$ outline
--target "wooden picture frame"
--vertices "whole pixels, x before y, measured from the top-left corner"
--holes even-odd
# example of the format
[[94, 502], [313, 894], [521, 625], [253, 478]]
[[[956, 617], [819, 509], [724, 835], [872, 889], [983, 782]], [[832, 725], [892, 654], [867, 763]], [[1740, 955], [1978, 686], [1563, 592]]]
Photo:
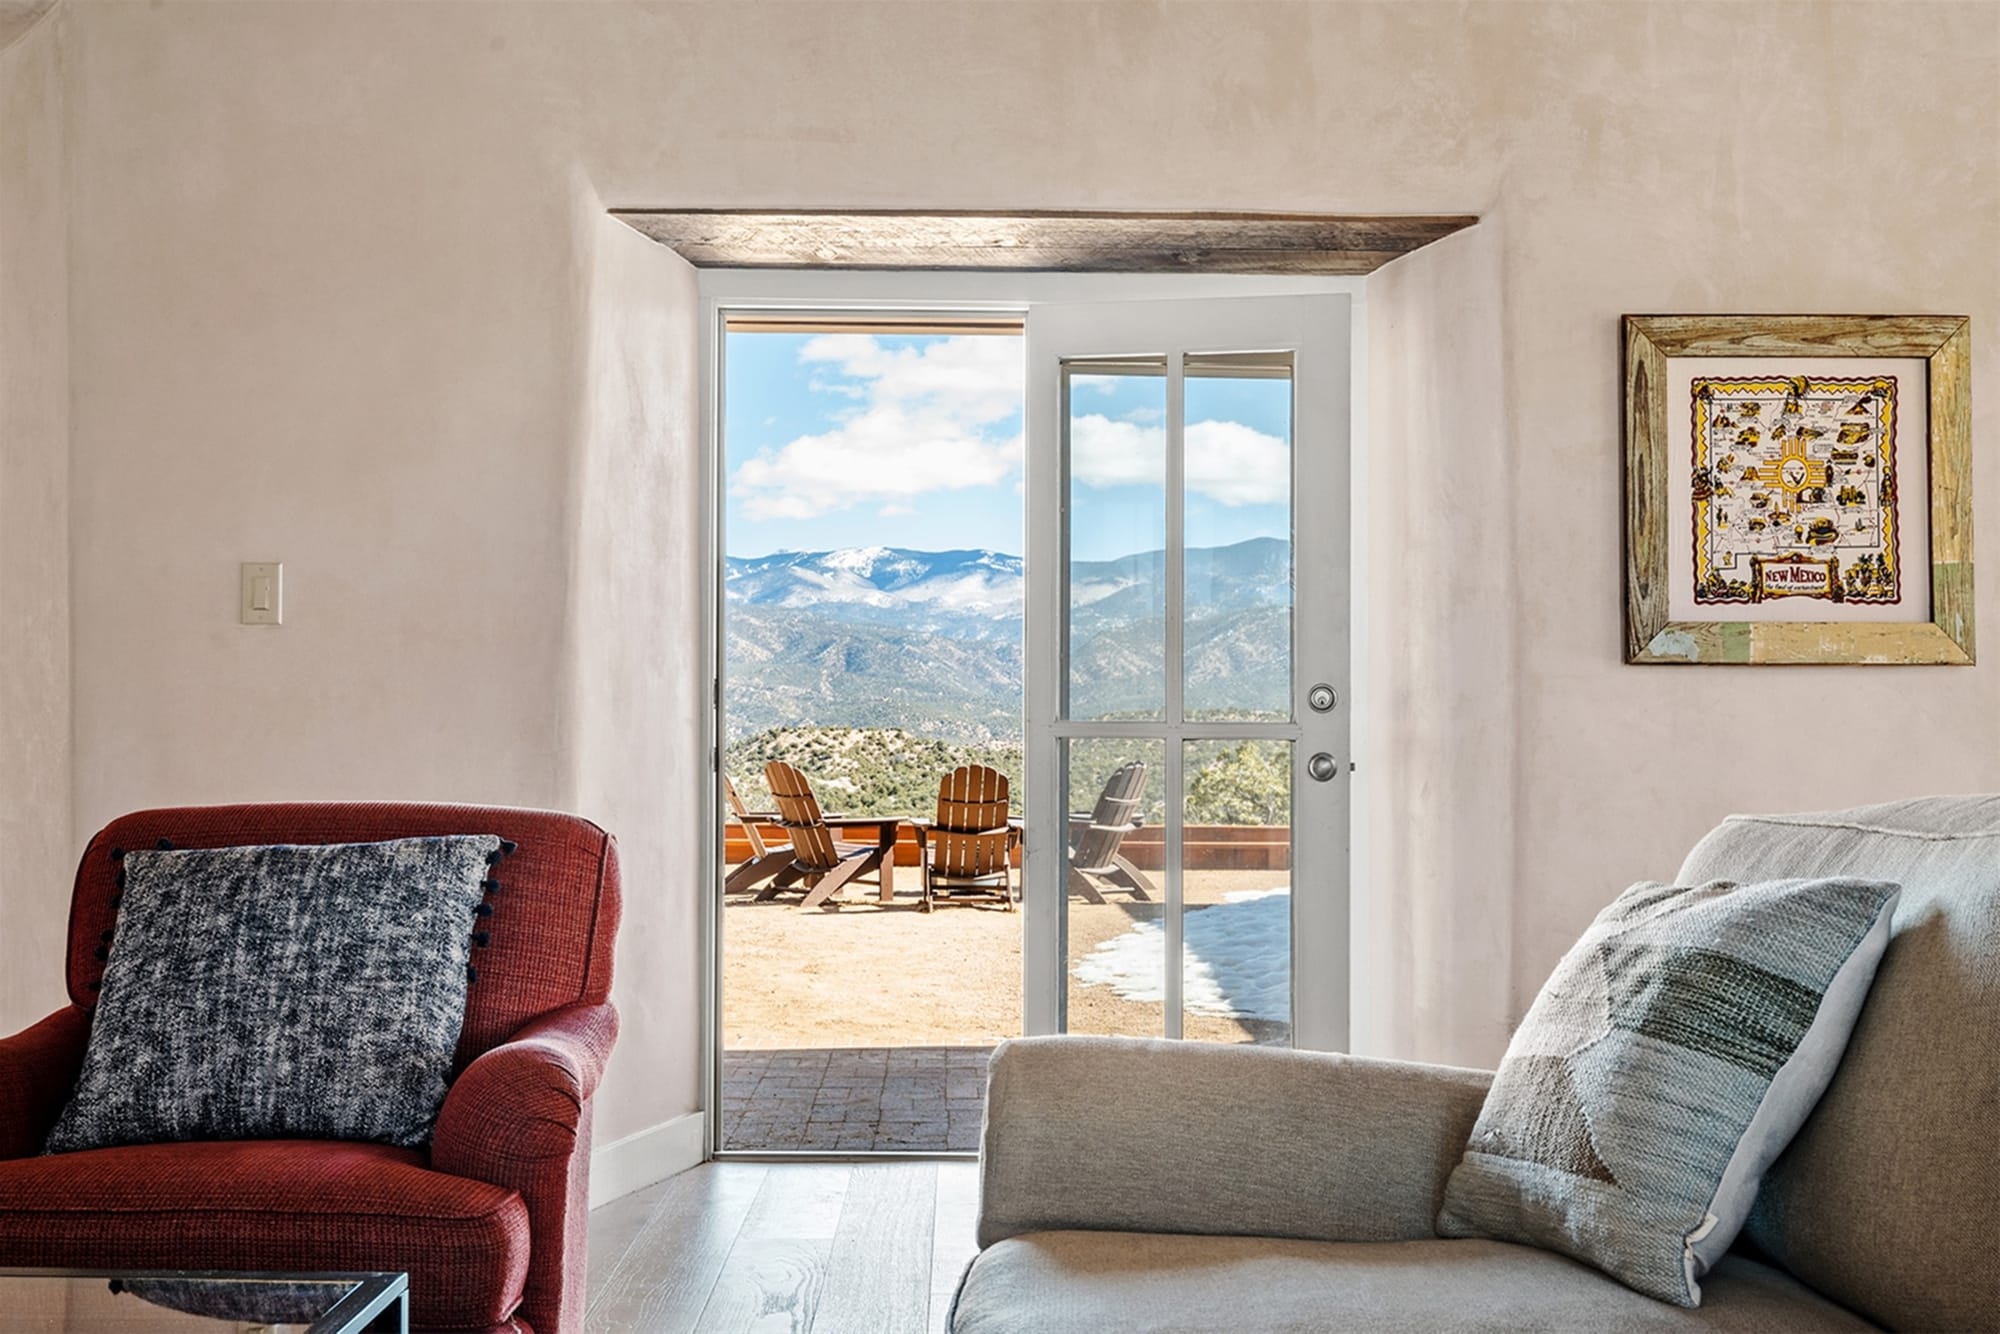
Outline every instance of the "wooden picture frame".
[[[1970, 665], [1975, 662], [1969, 320], [1961, 316], [1705, 316], [1627, 315], [1622, 320], [1626, 554], [1626, 661], [1630, 663]], [[1790, 375], [1784, 359], [1864, 358], [1924, 361], [1925, 440], [1895, 442], [1899, 454], [1920, 446], [1928, 468], [1928, 552], [1906, 551], [1895, 557], [1901, 581], [1928, 576], [1929, 619], [1674, 619], [1670, 614], [1675, 539], [1694, 543], [1704, 518], [1691, 527], [1672, 504], [1672, 468], [1689, 469], [1697, 489], [1714, 474], [1681, 457], [1690, 440], [1685, 403], [1669, 403], [1670, 360], [1771, 358], [1771, 376]], [[1752, 558], [1761, 581], [1764, 567], [1816, 565], [1797, 554], [1783, 558]], [[1885, 482], [1874, 488], [1891, 521], [1901, 500]], [[1678, 572], [1706, 598], [1713, 590], [1686, 566]], [[1752, 598], [1710, 599], [1752, 602], [1763, 595], [1761, 582]], [[1698, 450], [1702, 424], [1697, 414], [1693, 430]], [[1786, 570], [1786, 578], [1820, 579]]]

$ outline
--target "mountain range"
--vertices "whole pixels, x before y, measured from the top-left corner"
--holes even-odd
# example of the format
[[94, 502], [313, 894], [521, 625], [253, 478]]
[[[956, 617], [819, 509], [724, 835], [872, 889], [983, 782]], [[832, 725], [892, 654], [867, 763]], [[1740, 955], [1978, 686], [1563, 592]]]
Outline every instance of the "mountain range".
[[[1017, 741], [1020, 735], [1024, 561], [1018, 556], [983, 550], [926, 551], [873, 547], [726, 558], [725, 625], [728, 676], [727, 731], [732, 740], [780, 726], [902, 727], [915, 734], [968, 742]], [[1288, 542], [1259, 537], [1227, 546], [1187, 550], [1187, 635], [1188, 697], [1281, 705], [1288, 686], [1291, 587]], [[1081, 717], [1157, 709], [1161, 685], [1165, 553], [1155, 550], [1108, 560], [1071, 563], [1072, 712]]]

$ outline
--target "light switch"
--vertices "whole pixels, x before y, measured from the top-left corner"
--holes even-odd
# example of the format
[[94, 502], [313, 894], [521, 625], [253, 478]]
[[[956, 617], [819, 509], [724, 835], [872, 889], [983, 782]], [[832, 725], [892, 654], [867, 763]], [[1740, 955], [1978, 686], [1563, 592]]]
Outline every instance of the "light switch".
[[240, 621], [247, 625], [276, 625], [282, 623], [282, 564], [278, 562], [246, 562], [241, 565]]

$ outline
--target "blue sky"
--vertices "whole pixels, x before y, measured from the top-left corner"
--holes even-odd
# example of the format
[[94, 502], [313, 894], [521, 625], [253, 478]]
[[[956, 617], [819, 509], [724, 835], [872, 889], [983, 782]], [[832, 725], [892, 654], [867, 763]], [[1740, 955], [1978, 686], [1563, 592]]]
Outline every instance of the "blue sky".
[[[1018, 554], [1022, 551], [1022, 340], [1017, 336], [903, 336], [730, 333], [726, 346], [725, 425], [727, 551], [734, 556], [879, 545], [931, 550], [977, 547]], [[1286, 382], [1192, 378], [1186, 382], [1188, 455], [1187, 540], [1190, 546], [1221, 545], [1253, 536], [1288, 536], [1289, 386]], [[1101, 375], [1072, 386], [1072, 549], [1076, 559], [1103, 559], [1162, 546], [1163, 379]]]

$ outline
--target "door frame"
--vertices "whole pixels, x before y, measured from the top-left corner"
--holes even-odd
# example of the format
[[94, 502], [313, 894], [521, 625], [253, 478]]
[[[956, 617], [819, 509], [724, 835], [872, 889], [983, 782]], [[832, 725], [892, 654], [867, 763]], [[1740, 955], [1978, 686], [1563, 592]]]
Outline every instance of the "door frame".
[[[725, 565], [724, 330], [729, 316], [741, 314], [1025, 316], [1030, 306], [1041, 303], [1336, 294], [1350, 298], [1350, 497], [1365, 495], [1367, 350], [1365, 277], [1313, 276], [705, 268], [697, 269], [702, 513], [698, 525], [703, 570], [701, 618], [711, 666], [711, 687], [702, 721], [702, 742], [708, 750], [708, 780], [700, 842], [707, 881], [700, 890], [703, 1159], [772, 1157], [767, 1153], [732, 1153], [720, 1150], [722, 1024], [721, 837], [725, 812], [719, 777], [725, 671], [722, 614]], [[1351, 687], [1350, 753], [1360, 754], [1370, 691], [1363, 676], [1362, 631], [1365, 614], [1366, 506], [1350, 503]], [[1369, 786], [1349, 775], [1350, 887], [1365, 884], [1364, 806]], [[843, 1156], [788, 1152], [774, 1155], [789, 1158]], [[921, 1158], [966, 1155], [917, 1154]]]

